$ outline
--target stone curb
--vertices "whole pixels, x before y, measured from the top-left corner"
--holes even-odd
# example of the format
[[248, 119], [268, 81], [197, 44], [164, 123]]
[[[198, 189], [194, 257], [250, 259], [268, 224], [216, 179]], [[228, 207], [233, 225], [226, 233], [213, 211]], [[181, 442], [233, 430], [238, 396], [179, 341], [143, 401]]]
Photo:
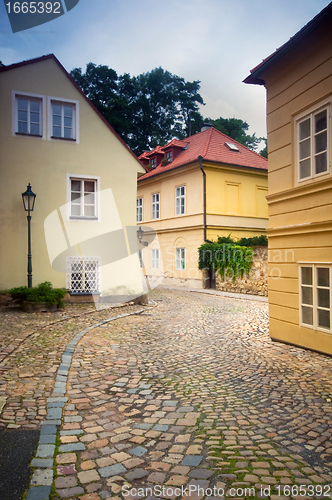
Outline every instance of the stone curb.
[[[76, 334], [73, 338], [67, 345], [62, 357], [61, 363], [57, 371], [52, 396], [47, 399], [47, 413], [46, 418], [42, 423], [39, 441], [37, 451], [35, 456], [31, 462], [31, 466], [36, 468], [31, 479], [27, 496], [27, 500], [49, 500], [53, 481], [53, 477], [54, 457], [57, 431], [57, 427], [61, 425], [63, 413], [63, 408], [68, 399], [65, 395], [69, 372], [74, 352], [77, 345], [84, 335], [93, 329], [115, 320], [130, 316], [139, 314], [153, 308], [149, 307], [134, 312], [121, 315], [103, 321], [91, 326]], [[75, 451], [79, 445], [79, 450], [85, 449], [84, 443], [78, 443], [64, 446], [76, 448], [65, 451]]]
[[180, 287], [173, 286], [175, 287], [159, 284], [158, 288], [170, 290], [182, 291], [186, 292], [197, 293], [221, 296], [238, 299], [255, 301], [264, 302], [268, 302], [268, 297], [262, 296], [261, 295], [245, 294], [230, 292], [225, 292], [217, 290], [211, 289], [196, 289]]

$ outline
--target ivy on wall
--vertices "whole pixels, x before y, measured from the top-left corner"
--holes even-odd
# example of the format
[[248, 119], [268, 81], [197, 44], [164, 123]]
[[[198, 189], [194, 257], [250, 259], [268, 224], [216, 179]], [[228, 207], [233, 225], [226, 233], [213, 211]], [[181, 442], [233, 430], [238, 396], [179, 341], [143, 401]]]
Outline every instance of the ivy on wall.
[[227, 276], [231, 276], [234, 282], [237, 277], [243, 277], [244, 273], [249, 274], [251, 268], [253, 263], [253, 249], [233, 243], [220, 243], [217, 242], [213, 243], [205, 243], [200, 246], [198, 250], [199, 255], [198, 266], [200, 270], [206, 269], [218, 272], [220, 274], [221, 278], [225, 280]]

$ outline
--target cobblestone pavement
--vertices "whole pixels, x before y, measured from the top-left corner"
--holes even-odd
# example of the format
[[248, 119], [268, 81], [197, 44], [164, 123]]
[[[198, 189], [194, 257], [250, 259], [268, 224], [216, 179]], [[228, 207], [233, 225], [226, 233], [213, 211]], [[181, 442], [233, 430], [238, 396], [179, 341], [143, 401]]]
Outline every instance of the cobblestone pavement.
[[[37, 330], [11, 350], [14, 344], [8, 344], [3, 367], [0, 395], [8, 398], [0, 420], [0, 426], [32, 428], [48, 420], [48, 425], [41, 425], [41, 443], [32, 462], [34, 469], [28, 500], [42, 500], [51, 487], [51, 498], [91, 500], [143, 497], [181, 498], [199, 500], [205, 497], [252, 498], [332, 498], [332, 393], [332, 358], [298, 348], [273, 342], [268, 338], [268, 312], [267, 303], [181, 291], [154, 290], [151, 295], [154, 305], [142, 313], [102, 324], [108, 317], [143, 309], [139, 306], [82, 315]], [[57, 373], [68, 342], [79, 332], [97, 323], [101, 325], [87, 331], [76, 345], [66, 384]], [[47, 409], [47, 401], [52, 401], [52, 411]], [[64, 419], [57, 421], [60, 412]], [[56, 439], [49, 438], [57, 431]]]

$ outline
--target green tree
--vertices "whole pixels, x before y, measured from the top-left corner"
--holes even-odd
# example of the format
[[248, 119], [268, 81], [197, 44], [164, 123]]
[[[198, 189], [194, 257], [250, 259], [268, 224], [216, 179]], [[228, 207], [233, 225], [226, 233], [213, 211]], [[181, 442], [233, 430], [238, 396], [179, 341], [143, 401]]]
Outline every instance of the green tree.
[[118, 77], [115, 71], [105, 66], [97, 66], [93, 63], [89, 63], [84, 74], [81, 68], [75, 68], [71, 71], [71, 75], [101, 113], [136, 154], [154, 147], [159, 144], [164, 145], [174, 137], [181, 138], [198, 131], [198, 127], [203, 120], [198, 110], [199, 104], [203, 104], [203, 100], [199, 93], [200, 81], [187, 82], [182, 78], [160, 68], [132, 77], [127, 73]]
[[262, 156], [266, 158], [268, 158], [267, 141], [267, 139], [265, 138], [261, 138], [261, 140], [265, 142], [265, 147], [260, 150], [259, 153]]
[[256, 149], [261, 139], [256, 136], [255, 133], [252, 136], [247, 133], [249, 127], [248, 123], [240, 119], [232, 118], [228, 118], [226, 119], [221, 117], [213, 121], [210, 117], [204, 121], [209, 121], [218, 130], [235, 140], [247, 147], [254, 150]]

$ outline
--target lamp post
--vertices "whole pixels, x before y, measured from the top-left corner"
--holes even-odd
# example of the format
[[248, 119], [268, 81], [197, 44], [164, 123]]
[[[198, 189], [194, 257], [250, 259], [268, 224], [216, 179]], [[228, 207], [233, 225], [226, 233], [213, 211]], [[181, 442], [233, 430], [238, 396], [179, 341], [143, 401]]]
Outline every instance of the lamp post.
[[23, 202], [24, 208], [28, 213], [27, 217], [28, 223], [28, 265], [27, 269], [28, 273], [28, 288], [32, 288], [32, 266], [31, 243], [31, 217], [30, 212], [33, 212], [36, 195], [32, 192], [30, 182], [26, 190], [22, 195]]

